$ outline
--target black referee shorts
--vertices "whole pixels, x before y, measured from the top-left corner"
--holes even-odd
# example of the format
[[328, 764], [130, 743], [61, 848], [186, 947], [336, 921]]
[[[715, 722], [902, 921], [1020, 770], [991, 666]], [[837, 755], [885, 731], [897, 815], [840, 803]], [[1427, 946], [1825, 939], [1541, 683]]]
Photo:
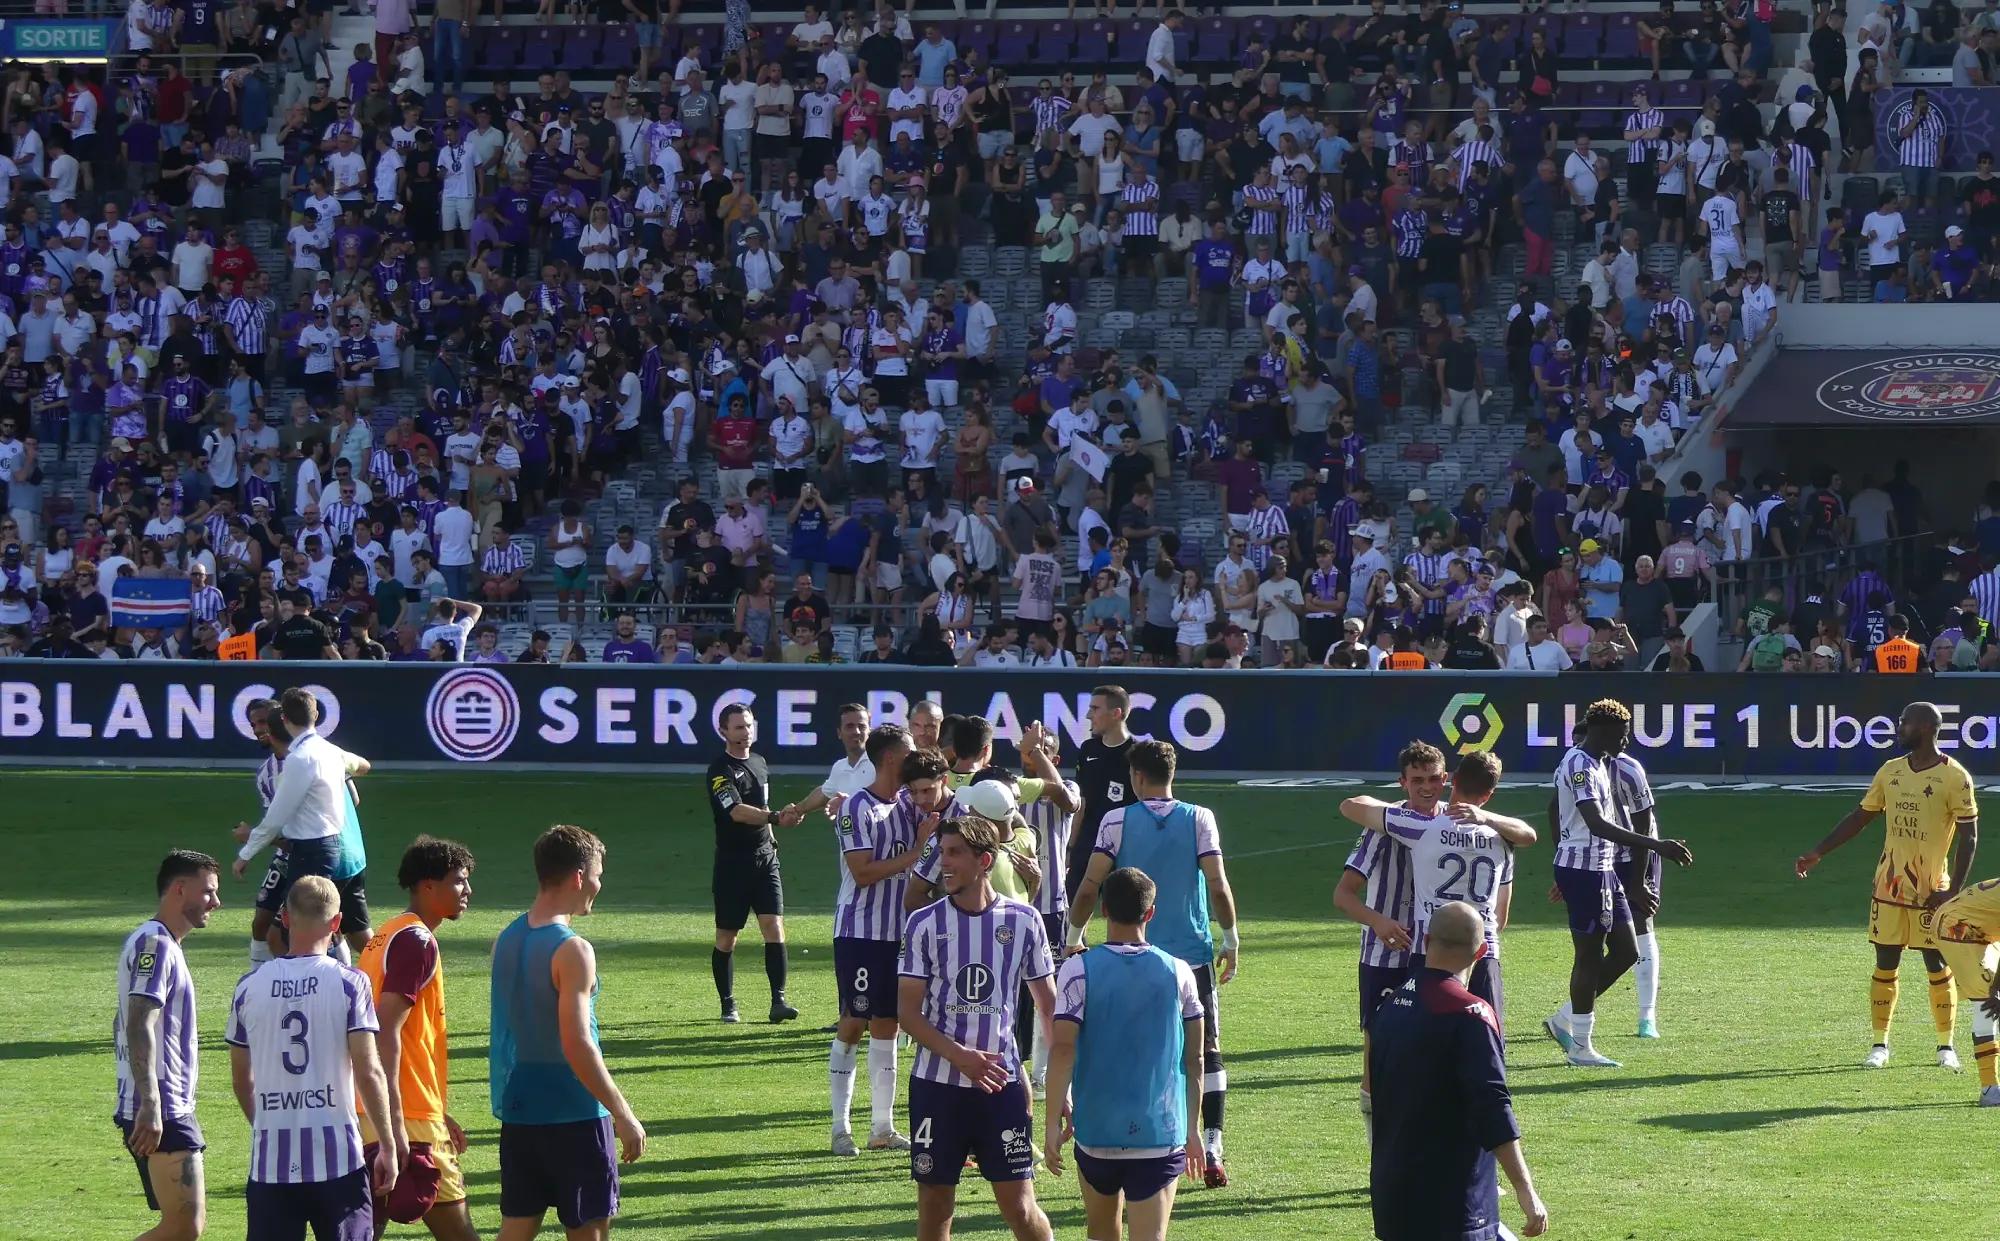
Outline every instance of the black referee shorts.
[[743, 930], [752, 912], [759, 916], [781, 916], [784, 912], [782, 879], [777, 851], [769, 850], [745, 857], [718, 856], [715, 861], [712, 884], [716, 929], [737, 932]]

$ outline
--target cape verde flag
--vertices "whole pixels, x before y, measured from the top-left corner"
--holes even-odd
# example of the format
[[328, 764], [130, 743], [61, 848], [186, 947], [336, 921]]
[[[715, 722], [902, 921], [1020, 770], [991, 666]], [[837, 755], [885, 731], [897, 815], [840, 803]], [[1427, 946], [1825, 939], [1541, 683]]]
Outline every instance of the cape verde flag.
[[187, 626], [191, 619], [192, 596], [190, 580], [184, 579], [157, 579], [121, 578], [113, 583], [110, 606], [112, 626], [120, 628], [146, 628], [175, 629]]

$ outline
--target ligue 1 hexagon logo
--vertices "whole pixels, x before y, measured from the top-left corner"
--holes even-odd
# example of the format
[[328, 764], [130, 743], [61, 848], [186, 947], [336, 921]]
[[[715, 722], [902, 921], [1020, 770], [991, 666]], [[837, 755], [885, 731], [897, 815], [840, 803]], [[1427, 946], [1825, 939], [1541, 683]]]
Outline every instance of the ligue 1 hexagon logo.
[[433, 743], [448, 757], [467, 762], [488, 762], [501, 756], [514, 741], [521, 723], [521, 704], [513, 687], [502, 675], [483, 668], [468, 667], [447, 672], [434, 684], [426, 703], [426, 724]]
[[1453, 696], [1439, 717], [1439, 725], [1446, 740], [1461, 755], [1487, 752], [1494, 748], [1504, 730], [1504, 725], [1498, 709], [1481, 693], [1463, 692]]
[[1823, 380], [1816, 392], [1817, 401], [1828, 410], [1864, 420], [1887, 422], [1959, 422], [2000, 417], [2000, 353], [1965, 351], [1942, 351], [1900, 356], [1849, 368]]

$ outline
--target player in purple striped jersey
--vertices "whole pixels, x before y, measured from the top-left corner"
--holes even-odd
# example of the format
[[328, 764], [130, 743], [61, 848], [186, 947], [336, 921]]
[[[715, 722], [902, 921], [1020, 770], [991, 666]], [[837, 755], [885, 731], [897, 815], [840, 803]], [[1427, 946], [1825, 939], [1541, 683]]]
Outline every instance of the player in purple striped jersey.
[[1574, 954], [1567, 1001], [1543, 1024], [1546, 1031], [1566, 1051], [1570, 1065], [1581, 1067], [1619, 1067], [1593, 1048], [1594, 1003], [1637, 959], [1631, 910], [1615, 866], [1617, 845], [1627, 846], [1638, 852], [1656, 852], [1684, 867], [1693, 861], [1685, 842], [1640, 835], [1622, 826], [1610, 764], [1630, 739], [1631, 712], [1616, 700], [1600, 699], [1585, 709], [1582, 739], [1561, 758], [1555, 778], [1555, 813], [1558, 833], [1554, 863], [1555, 886], [1568, 909]]
[[204, 1141], [195, 1113], [198, 1067], [195, 988], [180, 943], [193, 929], [205, 927], [219, 905], [217, 861], [203, 853], [175, 849], [164, 858], [156, 874], [157, 910], [125, 940], [120, 956], [118, 1008], [113, 1023], [117, 1067], [115, 1120], [135, 1161], [149, 1208], [160, 1212], [160, 1223], [140, 1236], [140, 1241], [195, 1241], [205, 1228]]
[[[1659, 979], [1659, 955], [1654, 920], [1661, 903], [1662, 856], [1656, 851], [1635, 851], [1628, 846], [1620, 846], [1617, 857], [1620, 878], [1633, 912], [1636, 958], [1632, 968], [1637, 994], [1638, 1017], [1637, 1038], [1658, 1039], [1656, 1016]], [[1612, 776], [1622, 825], [1641, 836], [1658, 837], [1655, 801], [1644, 766], [1632, 754], [1622, 751], [1613, 757]]]
[[1029, 1098], [1013, 1033], [1015, 999], [1026, 982], [1042, 1025], [1052, 1020], [1054, 967], [1041, 919], [1031, 906], [995, 894], [989, 877], [1000, 848], [994, 823], [972, 815], [941, 822], [937, 829], [944, 897], [913, 914], [906, 927], [899, 967], [899, 1019], [917, 1046], [910, 1084], [912, 1175], [918, 1186], [918, 1241], [946, 1241], [951, 1235], [959, 1177], [968, 1153], [977, 1159], [981, 1173], [993, 1186], [997, 1206], [1017, 1241], [1052, 1241], [1052, 1227], [1033, 1194], [1034, 1152]]
[[[1496, 790], [1501, 771], [1500, 761], [1488, 753], [1466, 755], [1453, 779], [1451, 800], [1435, 813], [1427, 814], [1364, 796], [1344, 800], [1341, 815], [1373, 832], [1381, 833], [1410, 854], [1413, 897], [1410, 967], [1413, 974], [1424, 968], [1425, 944], [1432, 913], [1445, 904], [1461, 900], [1478, 909], [1484, 922], [1486, 950], [1469, 973], [1466, 986], [1492, 1008], [1498, 1024], [1504, 1005], [1499, 963], [1499, 933], [1508, 920], [1514, 872], [1512, 849], [1533, 845], [1538, 835], [1528, 823], [1483, 809]], [[1440, 768], [1444, 761], [1442, 753], [1418, 741], [1409, 748], [1429, 750]]]
[[309, 1226], [317, 1241], [374, 1241], [372, 1197], [391, 1193], [408, 1152], [408, 1137], [399, 1119], [385, 1126], [371, 1168], [366, 1160], [355, 1114], [356, 1094], [371, 1117], [392, 1117], [388, 1084], [377, 1050], [378, 1021], [367, 976], [327, 955], [341, 922], [339, 892], [330, 878], [309, 874], [291, 884], [284, 913], [292, 953], [251, 970], [237, 985], [227, 1033], [234, 1093], [252, 1130], [249, 1180], [244, 1193], [250, 1238], [302, 1239]]
[[[1365, 831], [1348, 856], [1334, 894], [1335, 909], [1362, 926], [1358, 990], [1364, 1051], [1359, 1103], [1365, 1127], [1372, 1129], [1372, 1100], [1368, 1064], [1368, 1026], [1377, 1007], [1409, 979], [1413, 922], [1413, 892], [1410, 855], [1379, 834]], [[1442, 755], [1433, 747], [1414, 742], [1398, 755], [1399, 783], [1406, 795], [1402, 805], [1418, 813], [1436, 813], [1446, 785]]]
[[908, 777], [941, 779], [944, 763], [937, 753], [913, 754], [905, 729], [887, 724], [870, 731], [865, 742], [866, 760], [877, 774], [872, 784], [845, 797], [836, 822], [843, 863], [835, 916], [834, 961], [841, 1011], [829, 1059], [833, 1154], [850, 1157], [858, 1154], [849, 1123], [858, 1046], [864, 1032], [869, 1035], [868, 1065], [872, 1110], [869, 1150], [908, 1150], [909, 1142], [894, 1129], [897, 1045], [897, 949], [904, 925], [903, 898], [909, 871], [936, 824], [935, 815], [911, 816], [901, 813], [896, 797]]
[[[250, 960], [252, 968], [284, 951], [283, 931], [277, 925], [277, 914], [283, 903], [287, 851], [281, 835], [274, 843], [272, 854], [254, 904], [251, 927]], [[275, 699], [254, 700], [245, 710], [254, 738], [270, 752], [258, 767], [255, 783], [261, 806], [267, 810], [274, 796], [277, 777], [282, 767], [289, 744], [289, 735], [280, 736], [270, 728], [270, 719], [279, 707]], [[238, 844], [247, 842], [253, 826], [247, 821], [239, 821], [232, 833]]]

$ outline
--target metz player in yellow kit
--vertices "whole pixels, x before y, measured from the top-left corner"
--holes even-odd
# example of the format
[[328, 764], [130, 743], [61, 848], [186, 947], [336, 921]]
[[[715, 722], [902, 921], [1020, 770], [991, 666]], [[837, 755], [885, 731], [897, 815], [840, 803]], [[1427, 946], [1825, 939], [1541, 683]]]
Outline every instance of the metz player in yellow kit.
[[1991, 879], [1966, 888], [1935, 911], [1934, 932], [1938, 947], [1956, 977], [1964, 979], [1964, 993], [1975, 1002], [1973, 1021], [1974, 1053], [1981, 1086], [1980, 1107], [2000, 1107], [2000, 1016], [2000, 988], [1996, 988], [1996, 960], [2000, 960], [2000, 906], [2000, 879]]
[[[1936, 743], [1941, 717], [1935, 705], [1916, 701], [1905, 708], [1899, 720], [1899, 740], [1908, 753], [1881, 766], [1860, 803], [1814, 849], [1797, 859], [1795, 871], [1803, 880], [1825, 855], [1856, 837], [1877, 815], [1886, 815], [1886, 836], [1875, 874], [1869, 936], [1876, 948], [1876, 966], [1871, 986], [1874, 1044], [1863, 1064], [1880, 1069], [1889, 1059], [1888, 1034], [1897, 1000], [1899, 963], [1906, 946], [1920, 949], [1928, 972], [1932, 1013], [1938, 1036], [1937, 1060], [1941, 1066], [1956, 1071], [1960, 1066], [1952, 1045], [1957, 994], [1952, 971], [1933, 934], [1935, 912], [1961, 890], [1970, 870], [1977, 845], [1977, 811], [1973, 782], [1963, 766], [1938, 751]], [[1991, 1056], [1981, 1062], [1982, 1077], [1991, 1070]]]

